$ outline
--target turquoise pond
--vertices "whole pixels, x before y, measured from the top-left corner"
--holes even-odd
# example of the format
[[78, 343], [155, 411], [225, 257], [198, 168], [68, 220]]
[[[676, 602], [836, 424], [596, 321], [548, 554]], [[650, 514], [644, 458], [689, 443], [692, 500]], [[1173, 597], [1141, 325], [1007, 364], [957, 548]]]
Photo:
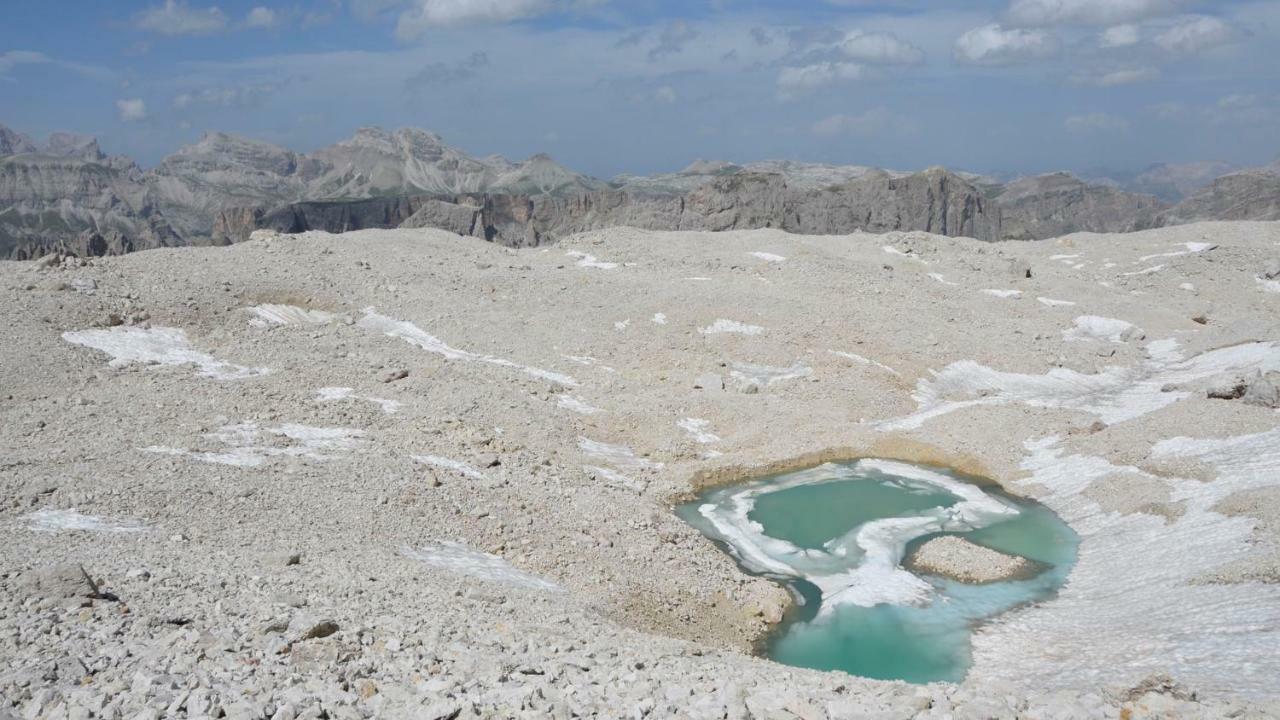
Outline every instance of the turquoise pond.
[[[1052, 597], [1065, 581], [1077, 555], [1078, 536], [1047, 508], [946, 470], [892, 461], [858, 460], [776, 475], [709, 491], [695, 501], [678, 507], [676, 512], [733, 556], [746, 571], [770, 578], [786, 586], [797, 600], [766, 643], [766, 657], [790, 665], [920, 683], [962, 680], [970, 664], [970, 636], [975, 626], [1011, 609]], [[1037, 562], [1042, 571], [1028, 578], [978, 585], [907, 572], [900, 563], [914, 548], [932, 538], [947, 534]]]

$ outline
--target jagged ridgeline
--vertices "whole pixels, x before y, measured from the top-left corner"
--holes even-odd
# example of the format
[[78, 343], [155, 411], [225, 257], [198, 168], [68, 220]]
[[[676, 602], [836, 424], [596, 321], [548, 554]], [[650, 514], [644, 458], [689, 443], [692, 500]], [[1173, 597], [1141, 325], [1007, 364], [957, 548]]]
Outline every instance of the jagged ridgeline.
[[987, 240], [1047, 238], [1075, 231], [1122, 232], [1210, 219], [1280, 220], [1280, 166], [1214, 176], [1226, 166], [1162, 166], [1135, 177], [1129, 186], [1156, 194], [1085, 182], [1063, 172], [1002, 183], [990, 178], [937, 168], [915, 173], [780, 161], [745, 164], [697, 161], [681, 172], [654, 176], [619, 176], [608, 182], [577, 173], [540, 154], [516, 164], [496, 155], [478, 159], [445, 144], [439, 136], [422, 130], [362, 128], [350, 139], [308, 154], [222, 133], [210, 133], [145, 171], [127, 157], [104, 155], [93, 138], [58, 133], [42, 143], [0, 126], [0, 258], [25, 259], [56, 251], [79, 255], [117, 254], [154, 247], [238, 242], [260, 227], [287, 232], [405, 227], [439, 228], [511, 246], [540, 245], [572, 233], [623, 225], [658, 230], [727, 230], [777, 228], [798, 233], [829, 234], [915, 230]]

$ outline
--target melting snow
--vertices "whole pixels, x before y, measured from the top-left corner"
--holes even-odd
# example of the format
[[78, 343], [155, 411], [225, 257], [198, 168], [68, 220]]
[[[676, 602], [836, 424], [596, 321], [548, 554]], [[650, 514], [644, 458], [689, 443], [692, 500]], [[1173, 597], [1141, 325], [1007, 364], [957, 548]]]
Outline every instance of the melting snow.
[[318, 390], [316, 399], [322, 402], [348, 400], [356, 400], [365, 401], [379, 405], [386, 414], [395, 414], [401, 406], [400, 402], [394, 400], [367, 396], [357, 395], [353, 388], [343, 387], [327, 387]]
[[1014, 298], [1022, 296], [1022, 291], [1018, 290], [1004, 289], [984, 289], [979, 292], [1001, 298]]
[[1057, 306], [1075, 306], [1076, 302], [1062, 300], [1058, 300], [1045, 297], [1037, 297], [1037, 301], [1044, 305], [1052, 307]]
[[1171, 361], [1167, 346], [1156, 345], [1151, 359], [1136, 367], [1111, 367], [1100, 373], [1090, 375], [1063, 368], [1054, 368], [1042, 376], [998, 371], [971, 361], [953, 363], [930, 378], [920, 378], [913, 396], [920, 408], [911, 415], [878, 423], [877, 428], [887, 431], [916, 429], [929, 420], [963, 408], [983, 405], [1022, 404], [1033, 407], [1075, 410], [1092, 414], [1108, 425], [1132, 419], [1157, 410], [1188, 396], [1186, 391], [1162, 391], [1163, 387], [1199, 382], [1223, 375], [1280, 370], [1280, 344], [1273, 342], [1254, 342], [1209, 351], [1185, 360]]
[[717, 319], [714, 323], [707, 327], [698, 331], [703, 334], [721, 334], [728, 333], [748, 335], [757, 335], [764, 332], [764, 328], [760, 326], [745, 324], [735, 321], [724, 319]]
[[516, 363], [499, 357], [474, 353], [453, 348], [409, 322], [399, 320], [378, 314], [370, 309], [365, 311], [365, 315], [357, 324], [362, 328], [398, 338], [431, 352], [453, 360], [459, 360], [483, 363], [516, 370], [533, 377], [569, 386], [577, 386], [577, 381], [566, 375]]
[[932, 272], [934, 273], [928, 273], [927, 276], [936, 281], [942, 284], [952, 286], [956, 286], [959, 284], [957, 283], [946, 280], [944, 275], [940, 273]]
[[715, 443], [721, 441], [720, 437], [708, 431], [710, 423], [706, 419], [686, 418], [681, 420], [677, 423], [679, 427], [689, 434], [692, 439], [701, 444]]
[[253, 368], [224, 362], [192, 348], [185, 332], [181, 329], [157, 327], [147, 329], [135, 327], [117, 327], [108, 329], [97, 329], [63, 333], [62, 337], [65, 341], [99, 350], [112, 356], [111, 366], [118, 367], [133, 363], [175, 366], [182, 365], [195, 365], [203, 376], [218, 380], [236, 380], [266, 375], [271, 371], [265, 368]]
[[[1028, 442], [1023, 468], [1032, 473], [1024, 482], [1048, 489], [1049, 495], [1039, 499], [1070, 523], [1082, 539], [1077, 566], [1056, 598], [1031, 610], [1016, 611], [981, 629], [974, 637], [975, 670], [987, 675], [1052, 687], [1074, 686], [1097, 679], [1098, 668], [1107, 668], [1116, 683], [1128, 683], [1159, 670], [1207, 692], [1274, 693], [1280, 666], [1280, 586], [1257, 583], [1236, 585], [1201, 582], [1216, 569], [1251, 552], [1253, 519], [1219, 515], [1211, 507], [1232, 492], [1280, 485], [1280, 428], [1263, 433], [1224, 439], [1177, 438], [1156, 443], [1152, 457], [1196, 458], [1214, 466], [1218, 478], [1209, 482], [1152, 476], [1136, 467], [1115, 465], [1100, 457], [1066, 454], [1054, 438]], [[1169, 485], [1171, 500], [1185, 502], [1184, 514], [1172, 521], [1150, 514], [1105, 512], [1082, 492], [1094, 481], [1119, 473], [1139, 476]], [[1053, 652], [1021, 652], [1016, 648], [1053, 648]]]
[[667, 324], [668, 320], [666, 315], [662, 313], [655, 313], [652, 318], [652, 322], [655, 324], [663, 325]]
[[578, 259], [576, 265], [580, 267], [602, 269], [616, 269], [620, 264], [612, 262], [601, 262], [595, 256], [579, 251], [568, 251], [565, 255]]
[[774, 383], [808, 376], [812, 373], [812, 369], [797, 362], [789, 367], [783, 368], [735, 362], [730, 364], [730, 376], [741, 381], [754, 383], [768, 386]]
[[485, 481], [489, 478], [479, 470], [462, 462], [434, 455], [411, 455], [412, 459], [418, 462], [440, 468], [458, 472], [464, 476], [476, 480]]
[[78, 531], [124, 533], [144, 532], [148, 528], [144, 525], [128, 521], [124, 521], [83, 514], [72, 508], [70, 509], [44, 509], [21, 516], [31, 530], [43, 532]]
[[277, 304], [265, 304], [251, 307], [250, 311], [260, 319], [272, 324], [280, 325], [303, 324], [325, 324], [340, 320], [342, 316], [329, 312], [317, 310], [310, 310], [296, 306]]
[[1096, 316], [1081, 316], [1074, 319], [1073, 328], [1063, 331], [1063, 337], [1065, 341], [1084, 341], [1093, 340], [1117, 343], [1125, 342], [1126, 338], [1136, 334], [1137, 328], [1129, 322], [1121, 320]]
[[583, 415], [590, 415], [605, 412], [601, 409], [590, 405], [579, 398], [572, 396], [562, 394], [558, 396], [557, 403], [558, 407]]
[[[159, 446], [142, 448], [144, 452], [185, 456], [202, 462], [243, 467], [259, 467], [269, 458], [277, 456], [304, 457], [319, 460], [331, 460], [357, 448], [364, 433], [360, 430], [343, 428], [324, 428], [293, 424], [285, 424], [275, 428], [262, 429], [255, 423], [243, 423], [238, 425], [226, 426], [203, 437], [227, 446], [227, 450], [220, 452], [193, 451], [188, 449]], [[270, 437], [283, 438], [288, 444], [263, 444], [270, 441]]]
[[1153, 274], [1162, 270], [1165, 266], [1163, 264], [1150, 267], [1137, 271], [1120, 274], [1123, 277], [1137, 276]]
[[783, 262], [788, 258], [783, 256], [766, 252], [760, 252], [751, 252], [748, 254], [765, 261], [778, 263]]
[[900, 373], [892, 368], [879, 362], [871, 360], [858, 354], [843, 351], [829, 350], [828, 352], [834, 355], [866, 365], [872, 365], [881, 369], [897, 377], [901, 377]]
[[486, 581], [527, 589], [554, 592], [563, 592], [563, 588], [557, 584], [533, 574], [514, 568], [502, 557], [472, 549], [463, 544], [454, 542], [439, 542], [416, 549], [405, 547], [401, 549], [403, 555], [436, 568]]

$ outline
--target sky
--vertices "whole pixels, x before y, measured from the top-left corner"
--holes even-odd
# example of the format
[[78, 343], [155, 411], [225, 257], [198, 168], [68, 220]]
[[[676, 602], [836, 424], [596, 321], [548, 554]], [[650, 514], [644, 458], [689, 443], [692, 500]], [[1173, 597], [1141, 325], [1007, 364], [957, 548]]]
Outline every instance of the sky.
[[116, 0], [7, 0], [0, 32], [0, 123], [39, 138], [55, 130], [95, 135], [108, 153], [130, 155], [146, 167], [212, 129], [308, 151], [339, 141], [363, 126], [426, 128], [473, 155], [499, 154], [518, 160], [543, 151], [576, 170], [602, 177], [676, 171], [698, 158], [740, 161], [787, 159], [911, 170], [937, 165], [1006, 176], [1066, 169], [1080, 173], [1136, 171], [1154, 163], [1220, 160], [1243, 166], [1266, 164], [1280, 157], [1280, 0], [390, 0]]

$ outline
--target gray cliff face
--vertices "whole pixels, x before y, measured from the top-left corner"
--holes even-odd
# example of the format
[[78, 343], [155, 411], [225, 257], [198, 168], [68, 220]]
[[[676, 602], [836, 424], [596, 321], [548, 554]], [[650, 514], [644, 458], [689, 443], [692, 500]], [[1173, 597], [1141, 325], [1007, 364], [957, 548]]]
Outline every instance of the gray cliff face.
[[0, 158], [0, 258], [23, 259], [39, 256], [51, 250], [88, 252], [95, 249], [127, 251], [182, 243], [182, 239], [150, 202], [136, 165], [120, 168], [102, 162], [40, 154], [25, 154]]
[[540, 154], [518, 163], [496, 156], [475, 158], [423, 130], [363, 128], [350, 139], [307, 154], [223, 133], [209, 133], [144, 173], [128, 158], [106, 156], [93, 138], [57, 132], [42, 144], [0, 125], [0, 258], [30, 258], [55, 249], [80, 254], [116, 253], [168, 245], [237, 242], [259, 227], [291, 232], [313, 229], [337, 232], [364, 228], [435, 227], [512, 246], [544, 244], [573, 233], [617, 226], [662, 230], [731, 230], [769, 228], [812, 234], [914, 230], [993, 241], [1042, 239], [1077, 231], [1124, 232], [1205, 219], [1279, 219], [1280, 178], [1266, 168], [1221, 177], [1171, 209], [1155, 197], [1120, 189], [1148, 185], [1165, 197], [1196, 189], [1223, 164], [1199, 163], [1154, 167], [1124, 183], [1089, 184], [1063, 172], [1002, 184], [991, 178], [934, 168], [913, 174], [865, 167], [774, 161], [738, 165], [721, 161], [697, 161], [680, 172], [646, 177], [620, 176], [607, 183], [575, 172]]
[[151, 200], [184, 238], [202, 239], [210, 236], [218, 213], [227, 207], [272, 206], [300, 200], [307, 196], [305, 179], [309, 173], [319, 173], [317, 163], [291, 151], [272, 145], [222, 133], [209, 133], [198, 143], [183, 148], [163, 160], [157, 167], [146, 173], [144, 180]]
[[1058, 236], [1076, 231], [1105, 232], [1130, 232], [1158, 226], [1157, 216], [1165, 206], [1155, 197], [1126, 192], [1115, 188], [1099, 185], [1090, 185], [1066, 173], [1056, 173], [1017, 180], [1005, 186], [995, 199], [1001, 213], [1003, 238], [1014, 240], [1031, 240]]
[[1210, 220], [1238, 220], [1271, 221], [1280, 220], [1280, 175], [1266, 169], [1229, 174], [1219, 178], [1206, 187], [1164, 213], [1161, 218], [1163, 224], [1170, 225]]

